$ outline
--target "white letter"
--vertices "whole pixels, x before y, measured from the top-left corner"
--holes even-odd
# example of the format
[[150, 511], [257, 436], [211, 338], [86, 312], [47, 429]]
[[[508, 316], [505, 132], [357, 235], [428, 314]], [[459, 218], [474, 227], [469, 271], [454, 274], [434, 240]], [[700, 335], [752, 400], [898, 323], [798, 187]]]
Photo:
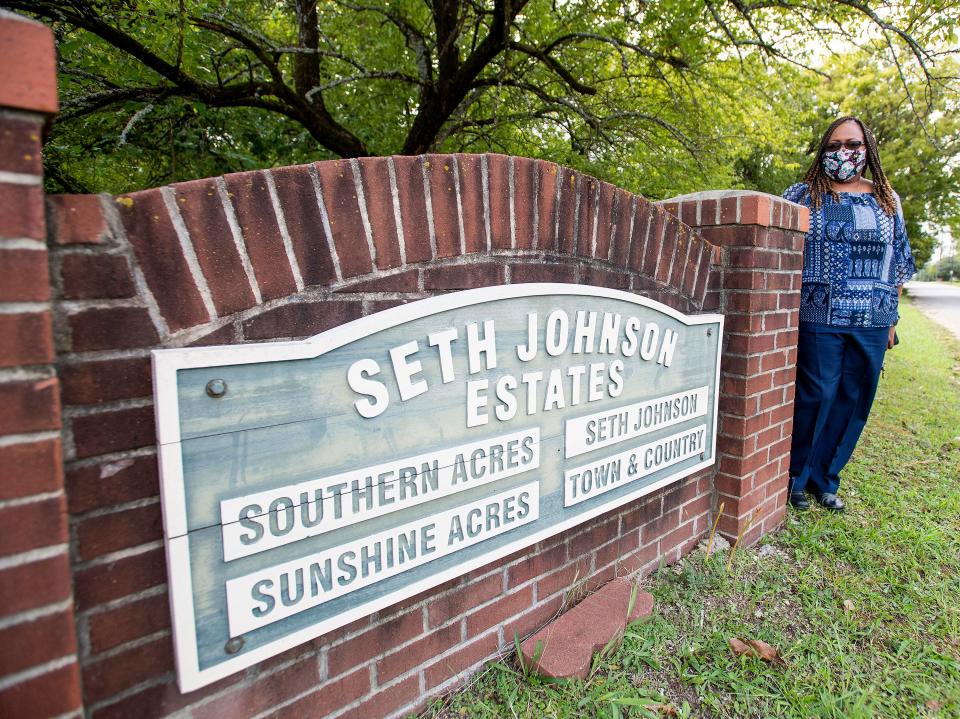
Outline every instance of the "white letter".
[[555, 310], [548, 316], [545, 331], [545, 346], [547, 353], [551, 356], [556, 356], [565, 351], [568, 341], [568, 337], [569, 327], [567, 314], [562, 310]]
[[480, 410], [485, 408], [487, 404], [487, 399], [485, 392], [488, 387], [488, 380], [482, 379], [467, 382], [467, 426], [471, 427], [484, 425], [489, 422], [489, 416], [485, 411], [481, 414]]
[[621, 317], [619, 314], [605, 313], [603, 319], [598, 352], [610, 354], [615, 353], [616, 343], [619, 332]]
[[379, 363], [372, 359], [361, 359], [353, 363], [348, 370], [347, 376], [348, 384], [354, 392], [368, 396], [373, 399], [359, 399], [355, 401], [354, 405], [359, 414], [365, 418], [373, 418], [385, 411], [389, 403], [389, 397], [385, 385], [380, 382], [366, 378], [380, 373]]
[[545, 391], [544, 408], [544, 412], [556, 408], [561, 409], [565, 407], [565, 403], [563, 391], [563, 386], [561, 370], [559, 368], [551, 370], [549, 374]]
[[638, 343], [636, 333], [640, 326], [640, 322], [637, 317], [632, 316], [626, 321], [625, 332], [626, 339], [621, 343], [621, 353], [626, 357], [630, 357], [636, 352]]
[[454, 373], [451, 343], [458, 338], [458, 332], [456, 328], [448, 328], [450, 329], [434, 332], [428, 335], [428, 341], [431, 346], [436, 346], [439, 352], [441, 367], [441, 377], [444, 384], [453, 381], [455, 377]]
[[496, 394], [497, 398], [503, 404], [497, 406], [495, 410], [496, 417], [502, 421], [509, 421], [516, 415], [517, 409], [517, 401], [512, 391], [519, 387], [516, 378], [511, 375], [504, 375], [497, 381], [496, 388]]
[[519, 345], [517, 347], [517, 355], [521, 362], [525, 362], [529, 361], [535, 357], [537, 353], [537, 326], [538, 316], [536, 312], [528, 313], [528, 338], [526, 347]]
[[418, 341], [414, 340], [389, 350], [400, 395], [402, 402], [428, 391], [427, 383], [421, 379], [416, 382], [411, 382], [414, 376], [422, 370], [422, 366], [419, 360], [407, 362], [407, 357], [419, 351]]
[[469, 371], [471, 375], [481, 371], [480, 362], [480, 353], [485, 355], [487, 370], [497, 367], [494, 319], [483, 321], [484, 335], [483, 339], [478, 338], [478, 323], [471, 323], [467, 325], [467, 331], [469, 362]]
[[582, 310], [577, 312], [574, 344], [573, 353], [578, 354], [583, 352], [594, 353], [595, 334], [597, 317], [597, 311], [592, 311], [588, 314]]
[[580, 383], [581, 377], [585, 374], [586, 370], [585, 364], [568, 367], [567, 374], [572, 378], [571, 391], [571, 405], [576, 405], [580, 403]]
[[591, 363], [589, 367], [589, 377], [588, 402], [599, 400], [603, 397], [602, 382], [603, 384], [603, 372], [605, 368], [605, 363]]
[[667, 328], [664, 332], [664, 340], [658, 360], [659, 364], [669, 367], [672, 361], [673, 354], [677, 344], [678, 338], [678, 334]]
[[608, 392], [611, 397], [617, 397], [621, 395], [624, 387], [622, 374], [624, 367], [623, 361], [618, 359], [611, 362], [609, 369], [609, 377], [612, 383], [608, 388]]
[[642, 359], [647, 360], [652, 359], [656, 351], [656, 346], [659, 335], [659, 326], [651, 322], [645, 326], [640, 349], [640, 355]]
[[537, 383], [543, 378], [543, 374], [540, 370], [536, 372], [526, 373], [521, 374], [521, 379], [527, 386], [527, 415], [533, 415], [536, 411], [537, 406], [536, 393]]

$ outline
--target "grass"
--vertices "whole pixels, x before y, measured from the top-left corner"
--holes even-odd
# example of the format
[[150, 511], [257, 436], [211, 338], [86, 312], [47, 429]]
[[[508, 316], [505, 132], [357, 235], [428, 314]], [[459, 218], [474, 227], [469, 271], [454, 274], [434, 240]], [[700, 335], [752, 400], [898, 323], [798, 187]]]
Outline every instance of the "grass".
[[[518, 670], [512, 657], [492, 664], [464, 690], [435, 702], [424, 714], [439, 719], [454, 717], [566, 717], [837, 718], [960, 717], [960, 344], [905, 302], [900, 326], [901, 344], [887, 356], [887, 367], [869, 423], [853, 459], [844, 472], [841, 491], [850, 509], [839, 517], [815, 508], [802, 516], [791, 511], [783, 529], [751, 550], [739, 550], [727, 572], [728, 550], [714, 552], [708, 560], [700, 549], [674, 567], [664, 567], [643, 581], [656, 600], [653, 618], [629, 627], [620, 647], [601, 658], [587, 681], [548, 681]], [[783, 662], [767, 663], [757, 658], [734, 656], [727, 644], [730, 637], [762, 640], [776, 648]]]

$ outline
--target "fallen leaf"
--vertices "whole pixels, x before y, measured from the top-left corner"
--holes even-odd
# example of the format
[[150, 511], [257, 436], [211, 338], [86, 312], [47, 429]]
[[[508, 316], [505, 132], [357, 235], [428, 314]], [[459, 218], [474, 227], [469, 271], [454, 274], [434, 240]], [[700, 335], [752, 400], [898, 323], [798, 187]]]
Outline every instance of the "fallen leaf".
[[736, 656], [748, 655], [751, 656], [756, 656], [756, 652], [749, 645], [737, 638], [728, 638], [728, 644]]
[[677, 717], [678, 713], [675, 707], [670, 704], [652, 704], [647, 707], [653, 711], [658, 712], [664, 716], [673, 717]]
[[845, 599], [842, 604], [843, 610], [846, 612], [850, 612], [854, 611], [855, 607], [854, 602], [849, 599]]
[[942, 708], [943, 704], [941, 701], [935, 700], [928, 700], [925, 704], [926, 708], [936, 711]]
[[747, 642], [756, 651], [758, 656], [763, 660], [769, 662], [776, 662], [780, 659], [777, 650], [770, 645], [760, 640], [752, 639]]

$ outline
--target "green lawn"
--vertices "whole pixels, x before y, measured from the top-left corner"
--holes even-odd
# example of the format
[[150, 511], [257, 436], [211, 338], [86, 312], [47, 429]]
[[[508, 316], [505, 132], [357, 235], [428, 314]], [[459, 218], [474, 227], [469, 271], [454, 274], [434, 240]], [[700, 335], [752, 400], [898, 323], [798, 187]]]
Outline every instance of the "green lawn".
[[[665, 567], [642, 582], [657, 600], [652, 619], [629, 627], [621, 646], [597, 662], [590, 680], [552, 683], [523, 675], [512, 656], [487, 668], [467, 689], [434, 704], [424, 715], [432, 717], [780, 717], [856, 719], [862, 717], [960, 717], [960, 344], [905, 302], [900, 325], [901, 344], [890, 354], [872, 417], [840, 487], [849, 511], [838, 517], [816, 508], [805, 514], [789, 513], [784, 529], [751, 550], [738, 551], [728, 574], [725, 552], [706, 560], [700, 550], [675, 567]], [[733, 655], [726, 642], [732, 637], [763, 640], [779, 650], [781, 663]]]

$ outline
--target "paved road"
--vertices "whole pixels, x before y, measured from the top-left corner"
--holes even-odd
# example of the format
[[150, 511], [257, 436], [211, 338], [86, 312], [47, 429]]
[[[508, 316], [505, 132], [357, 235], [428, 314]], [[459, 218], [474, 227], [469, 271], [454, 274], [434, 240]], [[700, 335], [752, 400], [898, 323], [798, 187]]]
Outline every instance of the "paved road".
[[916, 306], [927, 316], [948, 329], [960, 339], [960, 286], [934, 282], [908, 282], [906, 287]]

